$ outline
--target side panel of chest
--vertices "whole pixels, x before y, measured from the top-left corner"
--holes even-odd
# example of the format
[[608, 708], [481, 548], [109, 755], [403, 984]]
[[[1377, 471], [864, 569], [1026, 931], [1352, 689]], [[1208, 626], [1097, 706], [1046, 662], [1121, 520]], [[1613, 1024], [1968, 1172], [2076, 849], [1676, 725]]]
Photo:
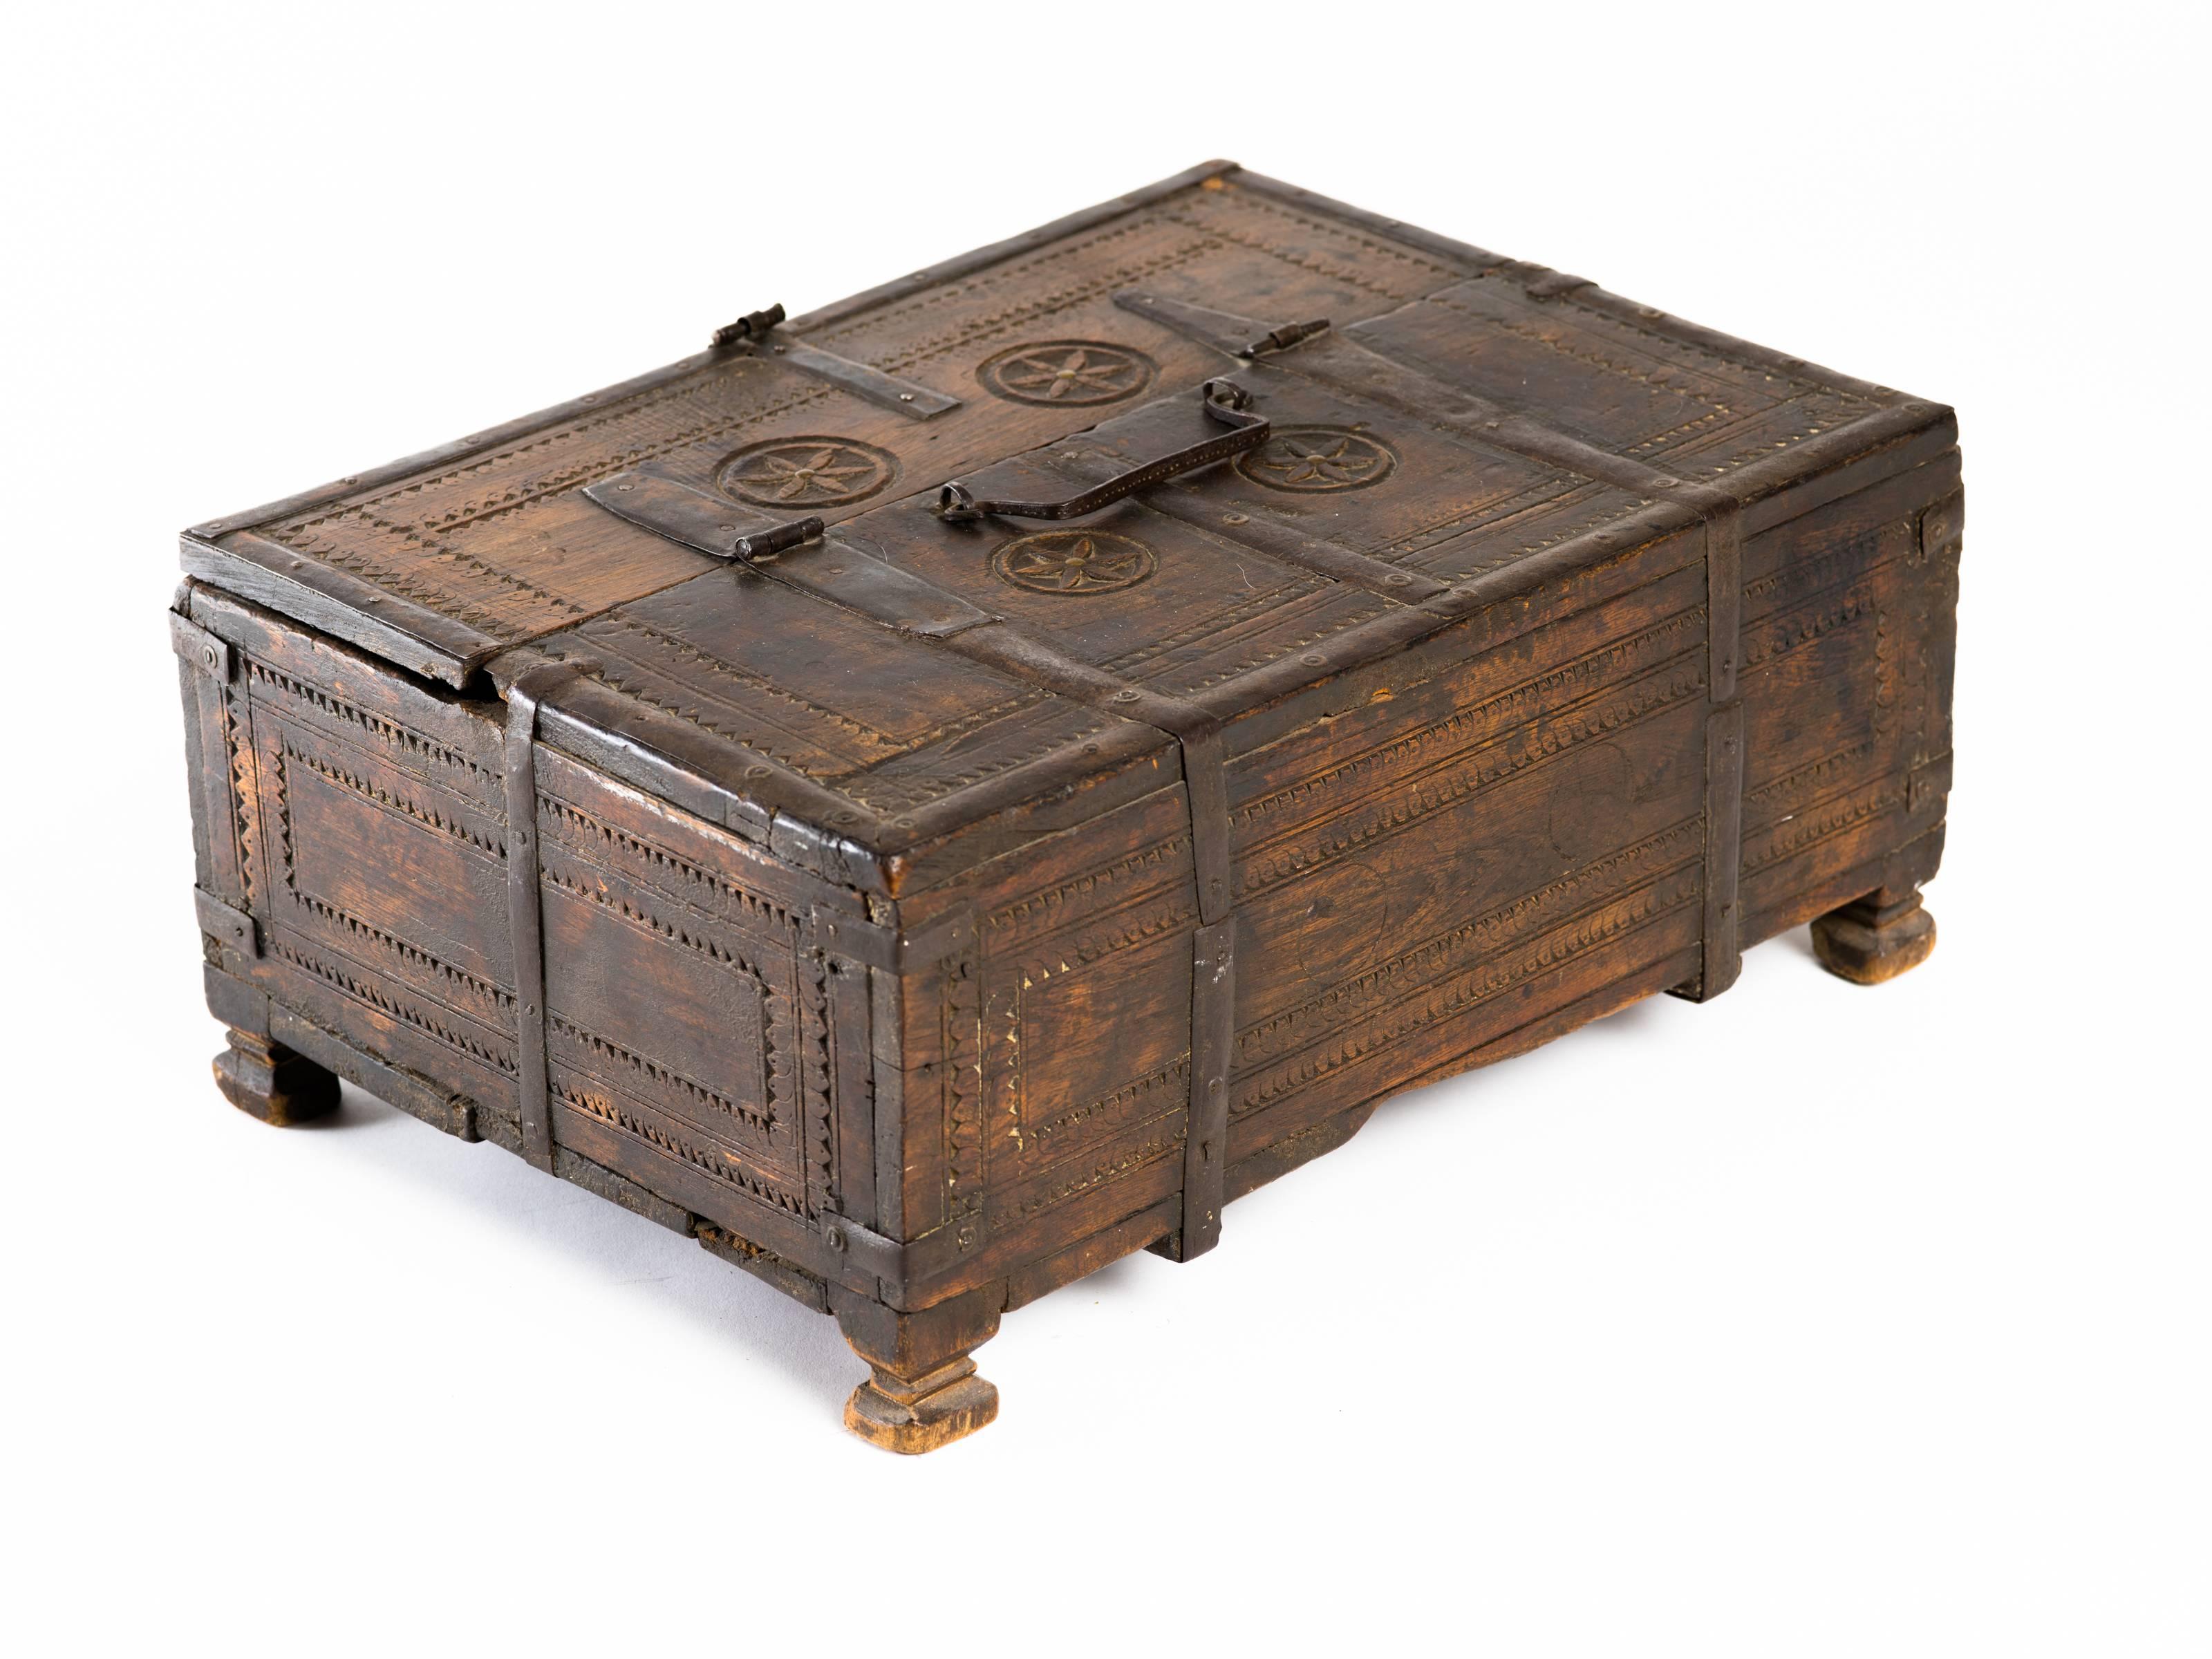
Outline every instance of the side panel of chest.
[[[251, 921], [246, 937], [210, 939], [214, 964], [321, 1030], [456, 1101], [484, 1138], [519, 1144], [518, 986], [508, 892], [515, 842], [506, 801], [500, 710], [436, 694], [373, 661], [251, 608], [200, 591], [193, 618], [228, 654], [216, 674], [186, 668], [184, 684], [196, 742], [202, 890]], [[865, 1153], [841, 1160], [833, 1097], [838, 1049], [866, 1051], [866, 995], [841, 994], [840, 980], [863, 985], [866, 970], [816, 949], [816, 907], [857, 910], [859, 901], [554, 750], [538, 750], [535, 836], [543, 943], [547, 1093], [556, 1144], [746, 1238], [804, 1255], [820, 1213], [867, 1195], [874, 1173], [864, 1126], [852, 1138]]]
[[[1234, 1047], [1230, 1085], [1231, 1194], [1259, 1177], [1263, 1150], [1319, 1134], [1394, 1091], [1522, 1048], [1636, 998], [1698, 978], [1708, 839], [1706, 576], [1691, 531], [1595, 574], [1599, 598], [1578, 603], [1568, 584], [1550, 600], [1475, 618], [1424, 646], [1410, 684], [1377, 678], [1369, 696], [1240, 756], [1228, 769], [1237, 937]], [[1190, 1075], [1191, 939], [1198, 921], [1185, 798], [1177, 785], [954, 884], [977, 915], [976, 942], [956, 975], [961, 994], [916, 998], [908, 1079], [932, 1091], [924, 1169], [963, 1195], [963, 1284], [1141, 1215], [1160, 1231], [1179, 1191]], [[1931, 873], [1948, 781], [1949, 659], [1956, 548], [1955, 455], [1831, 502], [1752, 537], [1744, 548], [1741, 694], [1746, 706], [1739, 913], [1745, 945], [1882, 884], [1885, 863], [1913, 848]]]

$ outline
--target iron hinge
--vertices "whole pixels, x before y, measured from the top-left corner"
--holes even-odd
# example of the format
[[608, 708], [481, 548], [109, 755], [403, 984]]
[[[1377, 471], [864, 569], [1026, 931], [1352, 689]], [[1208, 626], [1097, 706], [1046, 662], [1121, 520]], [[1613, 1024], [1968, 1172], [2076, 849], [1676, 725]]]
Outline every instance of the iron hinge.
[[787, 367], [917, 422], [926, 421], [962, 406], [960, 399], [868, 364], [827, 351], [800, 339], [787, 337], [770, 337], [787, 314], [781, 304], [748, 314], [714, 332], [711, 344], [718, 351], [744, 349], [757, 353], [763, 347]]
[[1283, 349], [1328, 330], [1332, 325], [1328, 318], [1290, 324], [1276, 328], [1239, 349], [1235, 355], [1247, 359]]
[[738, 536], [726, 556], [734, 562], [750, 563], [821, 538], [826, 527], [824, 520], [817, 515], [781, 523], [766, 529]]
[[202, 933], [256, 960], [262, 956], [255, 920], [251, 915], [228, 903], [204, 890], [195, 888], [197, 919]]
[[786, 310], [780, 302], [763, 310], [750, 313], [716, 330], [711, 337], [712, 347], [720, 349], [761, 337], [786, 318]]

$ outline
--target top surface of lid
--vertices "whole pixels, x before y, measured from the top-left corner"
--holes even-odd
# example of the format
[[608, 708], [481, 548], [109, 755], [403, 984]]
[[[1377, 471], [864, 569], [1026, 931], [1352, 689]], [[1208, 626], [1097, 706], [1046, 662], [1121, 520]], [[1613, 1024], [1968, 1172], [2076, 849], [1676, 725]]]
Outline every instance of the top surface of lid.
[[[1941, 410], [1630, 305], [1583, 283], [1370, 216], [1218, 163], [787, 324], [757, 319], [747, 337], [628, 384], [298, 498], [187, 532], [189, 572], [453, 686], [519, 646], [597, 664], [582, 691], [598, 724], [619, 709], [695, 728], [685, 763], [723, 784], [789, 774], [856, 839], [1076, 744], [1135, 754], [1156, 732], [1085, 691], [946, 651], [930, 638], [995, 618], [1054, 659], [1157, 695], [1234, 713], [1239, 682], [1523, 557], [1649, 512], [1674, 479], [1754, 497], [1835, 461], [1833, 434], [1940, 420]], [[1067, 521], [949, 523], [931, 510], [948, 479], [987, 499], [1061, 500], [1206, 438], [1200, 386], [1229, 377], [1270, 425], [1264, 442]], [[609, 493], [640, 481], [714, 536], [818, 517], [830, 532], [761, 571], [723, 562]], [[1261, 336], [1325, 318], [1332, 326], [1278, 348]]]

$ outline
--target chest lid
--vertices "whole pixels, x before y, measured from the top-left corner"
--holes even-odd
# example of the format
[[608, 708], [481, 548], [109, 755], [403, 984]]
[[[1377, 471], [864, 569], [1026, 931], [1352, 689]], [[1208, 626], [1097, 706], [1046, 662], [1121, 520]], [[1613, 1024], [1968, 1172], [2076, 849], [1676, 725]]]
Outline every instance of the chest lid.
[[1750, 513], [1783, 514], [1806, 481], [1845, 464], [1895, 470], [1949, 445], [1948, 412], [1667, 318], [1580, 282], [1347, 208], [1218, 162], [805, 316], [750, 313], [694, 358], [466, 440], [185, 533], [187, 573], [457, 689], [495, 683], [546, 657], [589, 664], [547, 707], [618, 750], [641, 751], [882, 854], [977, 818], [1080, 767], [1161, 767], [1181, 732], [1440, 627], [1467, 586], [1540, 554], [1692, 521], [1717, 489]]

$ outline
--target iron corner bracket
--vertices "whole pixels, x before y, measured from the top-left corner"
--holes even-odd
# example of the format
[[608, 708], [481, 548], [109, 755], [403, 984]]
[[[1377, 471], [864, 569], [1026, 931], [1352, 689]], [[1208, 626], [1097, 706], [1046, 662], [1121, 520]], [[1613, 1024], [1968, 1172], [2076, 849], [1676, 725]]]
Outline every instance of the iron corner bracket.
[[899, 975], [919, 971], [957, 953], [974, 942], [978, 934], [973, 913], [964, 905], [920, 928], [906, 931], [822, 905], [815, 906], [811, 916], [816, 949]]

